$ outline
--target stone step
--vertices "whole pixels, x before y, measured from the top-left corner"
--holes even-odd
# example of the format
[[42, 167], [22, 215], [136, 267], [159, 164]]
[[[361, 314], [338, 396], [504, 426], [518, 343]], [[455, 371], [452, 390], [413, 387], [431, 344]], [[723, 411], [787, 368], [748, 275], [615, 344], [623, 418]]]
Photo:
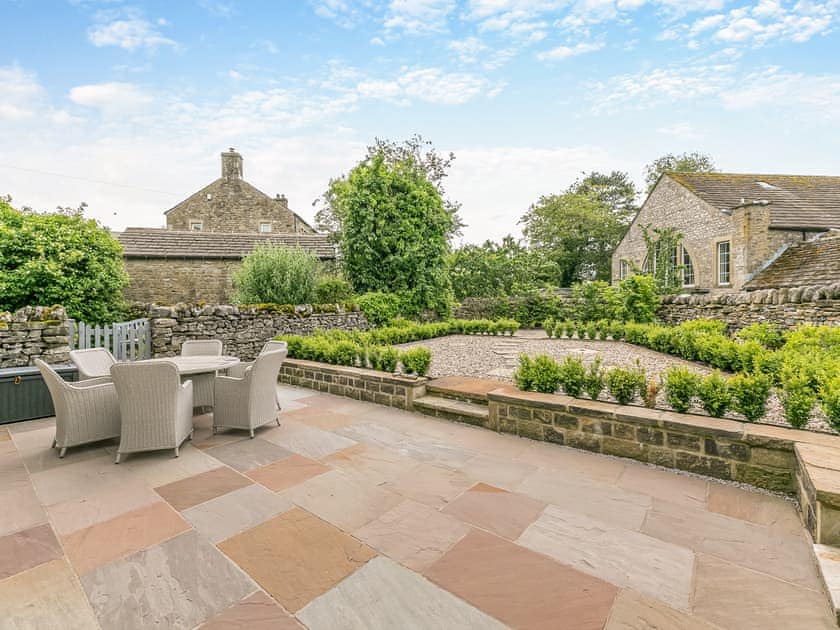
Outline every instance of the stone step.
[[469, 377], [459, 377], [445, 377], [433, 380], [427, 383], [426, 388], [427, 393], [432, 394], [438, 397], [485, 405], [487, 405], [487, 393], [496, 389], [512, 386], [509, 382]]
[[489, 407], [485, 405], [431, 395], [427, 395], [414, 400], [414, 410], [424, 414], [472, 424], [485, 425], [489, 418]]

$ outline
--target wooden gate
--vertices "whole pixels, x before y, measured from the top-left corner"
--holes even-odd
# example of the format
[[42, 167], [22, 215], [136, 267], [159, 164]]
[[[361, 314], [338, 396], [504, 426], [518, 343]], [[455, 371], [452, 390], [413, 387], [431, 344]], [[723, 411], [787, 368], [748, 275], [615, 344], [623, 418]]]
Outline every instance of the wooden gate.
[[131, 361], [151, 358], [151, 331], [150, 322], [146, 317], [125, 322], [116, 322], [110, 325], [102, 326], [92, 326], [83, 322], [70, 322], [70, 341], [71, 349], [103, 348], [109, 349], [118, 361]]

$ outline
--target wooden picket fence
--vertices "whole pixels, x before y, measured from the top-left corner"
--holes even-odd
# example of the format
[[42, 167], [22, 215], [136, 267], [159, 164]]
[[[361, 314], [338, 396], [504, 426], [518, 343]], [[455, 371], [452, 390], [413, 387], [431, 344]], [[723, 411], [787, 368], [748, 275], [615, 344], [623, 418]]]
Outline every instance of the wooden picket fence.
[[150, 322], [146, 317], [125, 322], [116, 322], [110, 325], [101, 326], [97, 325], [93, 326], [83, 322], [70, 322], [70, 341], [71, 349], [103, 348], [109, 349], [118, 361], [132, 361], [151, 358], [151, 329]]

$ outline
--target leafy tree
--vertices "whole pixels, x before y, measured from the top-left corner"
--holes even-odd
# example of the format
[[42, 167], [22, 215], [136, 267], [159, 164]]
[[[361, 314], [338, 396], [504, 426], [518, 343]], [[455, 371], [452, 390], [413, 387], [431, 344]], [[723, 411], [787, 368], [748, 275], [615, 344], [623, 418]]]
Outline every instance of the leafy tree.
[[520, 222], [524, 224], [523, 232], [531, 248], [556, 266], [558, 285], [569, 286], [578, 281], [592, 279], [609, 280], [611, 271], [611, 255], [626, 229], [626, 224], [622, 217], [616, 214], [611, 206], [591, 193], [569, 191], [559, 195], [542, 196], [526, 213]]
[[636, 200], [639, 193], [628, 173], [620, 171], [613, 171], [608, 174], [592, 171], [574, 182], [569, 188], [567, 192], [575, 193], [590, 194], [609, 206], [620, 222], [628, 226], [639, 209]]
[[320, 263], [317, 257], [309, 250], [266, 244], [257, 247], [243, 259], [242, 263], [234, 273], [233, 279], [236, 290], [236, 302], [247, 304], [269, 303], [274, 304], [305, 304], [313, 302], [316, 296], [316, 286]]
[[660, 294], [669, 294], [678, 292], [682, 286], [682, 280], [681, 275], [684, 267], [677, 259], [678, 248], [684, 236], [677, 230], [671, 227], [657, 228], [646, 225], [640, 225], [646, 248], [645, 268], [642, 273], [651, 275]]
[[37, 213], [28, 208], [17, 210], [10, 206], [11, 198], [0, 199], [0, 310], [13, 310], [29, 305], [63, 305], [71, 317], [91, 323], [103, 323], [119, 319], [123, 313], [122, 289], [129, 280], [124, 269], [121, 246], [108, 230], [93, 220], [83, 218], [84, 203], [78, 209], [60, 208], [55, 213]]
[[445, 206], [439, 185], [429, 176], [428, 163], [410, 150], [392, 152], [388, 143], [384, 148], [377, 148], [344, 177], [332, 180], [326, 197], [340, 249], [345, 273], [358, 293], [383, 291], [403, 294], [408, 314], [420, 314], [425, 308], [448, 315], [452, 302], [452, 291], [446, 263], [450, 239], [457, 227], [454, 208]]
[[647, 193], [651, 191], [662, 174], [667, 171], [685, 173], [706, 173], [717, 172], [712, 156], [698, 152], [677, 154], [667, 154], [658, 158], [645, 166], [645, 181], [647, 185]]

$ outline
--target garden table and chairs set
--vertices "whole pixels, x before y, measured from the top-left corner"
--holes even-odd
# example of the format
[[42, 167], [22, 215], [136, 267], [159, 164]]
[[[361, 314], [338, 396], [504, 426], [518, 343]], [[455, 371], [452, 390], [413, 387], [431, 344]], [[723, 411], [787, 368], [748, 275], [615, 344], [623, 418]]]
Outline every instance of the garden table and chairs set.
[[150, 450], [173, 449], [176, 457], [183, 442], [193, 436], [193, 408], [213, 408], [213, 433], [222, 428], [248, 430], [252, 439], [255, 429], [278, 419], [280, 408], [277, 390], [278, 373], [287, 353], [285, 342], [268, 341], [254, 361], [244, 363], [236, 357], [222, 355], [222, 343], [218, 340], [195, 340], [182, 343], [181, 356], [119, 363], [107, 349], [99, 348], [72, 351], [69, 356], [78, 369], [79, 382], [67, 382], [48, 364], [40, 360], [35, 361], [50, 392], [55, 409], [56, 431], [53, 448], [60, 448], [59, 457], [64, 457], [68, 448], [111, 438], [121, 438], [114, 462], [118, 464], [123, 455]]

